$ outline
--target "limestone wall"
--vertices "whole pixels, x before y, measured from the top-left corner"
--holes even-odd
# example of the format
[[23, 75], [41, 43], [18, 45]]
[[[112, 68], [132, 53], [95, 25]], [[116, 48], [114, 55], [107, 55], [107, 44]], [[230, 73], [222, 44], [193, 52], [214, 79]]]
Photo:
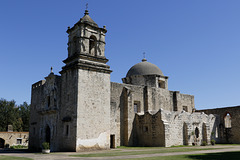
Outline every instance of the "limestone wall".
[[200, 145], [204, 142], [210, 143], [212, 132], [216, 129], [217, 117], [213, 115], [207, 115], [203, 113], [190, 113], [182, 111], [183, 112], [172, 112], [164, 110], [160, 110], [157, 112], [148, 112], [143, 115], [137, 115], [136, 119], [137, 139], [139, 146], [160, 146], [167, 147], [179, 145]]
[[[133, 123], [134, 125], [135, 112], [143, 113], [145, 109], [144, 94], [144, 87], [142, 86], [130, 85], [125, 84], [115, 83], [112, 82], [111, 85], [111, 134], [116, 136], [115, 137], [115, 145], [118, 146], [122, 145], [126, 146], [130, 146], [134, 144], [135, 143], [134, 136], [134, 132]], [[137, 108], [135, 111], [134, 108], [134, 104], [135, 104]]]
[[[121, 145], [130, 146], [134, 145], [135, 147], [138, 143], [136, 139], [136, 133], [137, 131], [135, 127], [135, 113], [141, 114], [145, 114], [143, 113], [151, 111], [157, 112], [161, 108], [165, 110], [172, 111], [174, 110], [174, 103], [175, 103], [179, 110], [183, 111], [183, 107], [178, 107], [179, 106], [186, 106], [190, 113], [194, 107], [194, 97], [190, 95], [181, 94], [178, 92], [176, 98], [175, 96], [176, 101], [174, 102], [174, 96], [173, 97], [174, 92], [167, 90], [167, 89], [135, 85], [115, 83], [111, 82], [111, 134], [115, 136], [115, 145], [117, 146]], [[163, 143], [162, 140], [159, 140], [158, 144]], [[135, 106], [140, 107], [138, 108], [134, 110]], [[145, 142], [140, 145], [147, 145]], [[152, 141], [155, 142], [155, 140]]]
[[161, 115], [164, 122], [165, 130], [165, 139], [166, 143], [165, 146], [167, 147], [175, 145], [184, 145], [182, 144], [189, 145], [201, 145], [203, 141], [210, 143], [211, 138], [211, 134], [215, 129], [215, 128], [217, 121], [217, 117], [211, 114], [212, 115], [207, 115], [203, 113], [190, 113], [182, 111], [183, 112], [170, 112], [161, 110]]
[[1, 139], [0, 141], [3, 142], [4, 140], [4, 144], [1, 143], [0, 148], [6, 145], [7, 144], [9, 144], [9, 146], [13, 146], [18, 145], [28, 146], [29, 136], [29, 132], [0, 132], [0, 139]]
[[77, 140], [76, 144], [77, 146], [77, 150], [100, 149], [108, 149], [110, 145], [110, 86], [110, 74], [78, 69], [78, 81], [77, 114]]
[[148, 92], [148, 110], [152, 110], [157, 111], [161, 108], [165, 109], [163, 110], [168, 110], [172, 111], [173, 109], [173, 102], [171, 92], [169, 90], [160, 88], [147, 88]]
[[[240, 116], [240, 106], [235, 106], [237, 107], [228, 107], [211, 109], [201, 110], [196, 111], [199, 112], [204, 112], [207, 114], [215, 114], [219, 115], [219, 117], [220, 121], [214, 134], [215, 139], [216, 137], [217, 143], [229, 143], [240, 144], [240, 120], [239, 122]], [[225, 118], [228, 113], [230, 116], [230, 122], [231, 124], [229, 128], [227, 126], [225, 123], [224, 118]]]
[[151, 113], [147, 112], [143, 115], [139, 114], [136, 115], [136, 121], [135, 126], [137, 134], [136, 139], [137, 137], [137, 142], [136, 146], [165, 146], [165, 138], [164, 125], [162, 120], [161, 122], [161, 117], [160, 112], [155, 113], [157, 114], [152, 115]]
[[194, 101], [194, 96], [192, 95], [182, 94], [178, 93], [180, 94], [177, 94], [177, 110], [180, 111], [185, 110], [187, 112], [192, 113], [193, 109], [195, 108]]
[[78, 90], [77, 92], [78, 86], [78, 77], [77, 79], [78, 74], [77, 69], [70, 69], [60, 73], [62, 74], [61, 78], [62, 82], [61, 91], [61, 109], [59, 110], [58, 125], [58, 133], [59, 131], [58, 138], [59, 150], [62, 151], [76, 151], [76, 136], [77, 128], [76, 130], [77, 124], [77, 96]]

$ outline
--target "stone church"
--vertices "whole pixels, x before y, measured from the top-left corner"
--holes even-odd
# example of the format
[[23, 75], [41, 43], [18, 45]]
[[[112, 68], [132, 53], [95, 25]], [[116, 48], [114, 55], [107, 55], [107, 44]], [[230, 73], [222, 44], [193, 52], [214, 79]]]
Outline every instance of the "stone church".
[[210, 143], [211, 139], [218, 140], [219, 125], [221, 122], [220, 116], [216, 114], [207, 114], [195, 110], [193, 95], [183, 94], [178, 91], [172, 91], [168, 90], [168, 79], [158, 67], [144, 59], [130, 68], [126, 75], [122, 80], [123, 83], [110, 82], [111, 68], [106, 64], [108, 60], [105, 56], [105, 36], [107, 32], [106, 27], [101, 28], [91, 19], [86, 9], [84, 16], [72, 27], [67, 29], [68, 37], [68, 57], [63, 61], [65, 64], [58, 76], [52, 72], [42, 80], [32, 85], [30, 120], [29, 148], [33, 150], [40, 150], [42, 142], [50, 142], [51, 151], [76, 151], [114, 148], [118, 146], [160, 146], [167, 147], [177, 145], [201, 145], [203, 142]]

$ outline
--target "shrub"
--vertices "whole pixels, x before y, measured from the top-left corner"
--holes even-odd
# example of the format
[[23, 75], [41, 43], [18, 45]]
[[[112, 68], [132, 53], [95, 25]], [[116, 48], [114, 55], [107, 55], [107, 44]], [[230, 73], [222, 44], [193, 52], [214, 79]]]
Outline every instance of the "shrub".
[[22, 145], [15, 145], [10, 147], [12, 149], [25, 149], [29, 147]]
[[50, 149], [50, 146], [48, 142], [43, 142], [42, 145], [43, 149]]
[[205, 142], [204, 140], [202, 143], [202, 146], [206, 146], [207, 144], [206, 140]]
[[214, 146], [216, 142], [213, 138], [211, 141], [212, 146], [213, 144]]

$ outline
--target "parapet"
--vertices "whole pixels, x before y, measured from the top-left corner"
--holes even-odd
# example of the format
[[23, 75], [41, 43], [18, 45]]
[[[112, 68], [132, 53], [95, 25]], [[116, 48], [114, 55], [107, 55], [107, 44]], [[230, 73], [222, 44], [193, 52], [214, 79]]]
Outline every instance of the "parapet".
[[46, 80], [41, 80], [37, 82], [32, 85], [32, 89], [35, 89], [45, 84]]

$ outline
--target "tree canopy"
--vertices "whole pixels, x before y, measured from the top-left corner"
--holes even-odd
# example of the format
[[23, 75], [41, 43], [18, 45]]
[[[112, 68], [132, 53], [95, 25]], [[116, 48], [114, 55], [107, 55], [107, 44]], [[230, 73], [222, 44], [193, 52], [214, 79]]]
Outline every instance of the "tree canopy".
[[18, 106], [14, 100], [8, 101], [5, 99], [0, 99], [0, 131], [7, 131], [8, 129], [8, 125], [12, 125], [13, 127], [13, 131], [29, 131], [29, 122], [30, 106], [25, 102], [22, 104]]

